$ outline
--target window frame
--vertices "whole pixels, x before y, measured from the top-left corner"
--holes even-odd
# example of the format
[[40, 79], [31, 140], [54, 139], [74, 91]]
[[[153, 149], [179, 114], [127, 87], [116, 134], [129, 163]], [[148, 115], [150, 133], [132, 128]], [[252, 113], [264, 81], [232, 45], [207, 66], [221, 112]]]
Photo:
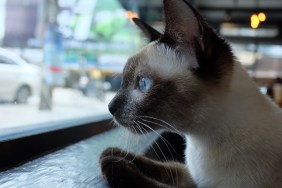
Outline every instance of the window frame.
[[[6, 134], [6, 136], [0, 136], [0, 149], [1, 153], [0, 158], [0, 172], [19, 166], [29, 161], [58, 150], [75, 143], [93, 136], [104, 132], [109, 130], [113, 128], [111, 122], [111, 117], [108, 113], [103, 115], [76, 119], [57, 122], [49, 123], [48, 122], [49, 126], [42, 127], [31, 131], [32, 125], [27, 129], [17, 130], [17, 132]], [[36, 126], [41, 127], [38, 123]]]

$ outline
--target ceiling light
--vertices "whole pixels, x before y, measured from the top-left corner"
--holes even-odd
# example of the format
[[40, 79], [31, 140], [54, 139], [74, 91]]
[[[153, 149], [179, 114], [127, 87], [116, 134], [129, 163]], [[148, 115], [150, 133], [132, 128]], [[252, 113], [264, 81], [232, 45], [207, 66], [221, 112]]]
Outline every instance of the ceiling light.
[[257, 14], [253, 14], [251, 17], [251, 23], [250, 23], [252, 28], [255, 29], [257, 29], [260, 23], [260, 22], [259, 18]]
[[[252, 29], [243, 25], [234, 24], [230, 23], [222, 23], [220, 29], [220, 34], [227, 37], [253, 37], [272, 38], [277, 37], [279, 33], [279, 28], [275, 27], [276, 26], [268, 27], [263, 27], [255, 29]], [[255, 24], [254, 26], [256, 26]]]
[[262, 22], [264, 22], [266, 20], [266, 16], [265, 13], [261, 12], [258, 14], [258, 19]]

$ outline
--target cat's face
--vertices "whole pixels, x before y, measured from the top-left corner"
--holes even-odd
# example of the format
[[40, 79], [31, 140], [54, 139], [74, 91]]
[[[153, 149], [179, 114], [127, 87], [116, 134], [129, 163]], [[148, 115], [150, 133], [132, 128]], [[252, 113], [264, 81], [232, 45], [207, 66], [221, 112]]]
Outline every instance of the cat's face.
[[163, 44], [152, 42], [140, 52], [129, 59], [124, 69], [122, 87], [110, 104], [109, 108], [114, 117], [116, 122], [126, 127], [135, 127], [142, 126], [145, 130], [150, 129], [145, 125], [149, 125], [153, 129], [159, 128], [163, 125], [166, 126], [163, 121], [170, 122], [185, 121], [187, 114], [187, 106], [192, 107], [194, 98], [199, 97], [197, 92], [199, 90], [196, 78], [190, 70], [190, 65], [196, 60], [192, 57], [188, 60], [192, 62], [190, 63], [185, 62], [185, 57], [178, 57], [173, 50]]
[[[130, 129], [131, 131], [140, 133], [148, 131], [165, 128], [174, 131], [176, 130], [181, 131], [186, 130], [197, 118], [197, 109], [201, 108], [207, 97], [207, 92], [212, 94], [222, 82], [218, 80], [223, 78], [222, 74], [222, 70], [230, 66], [217, 65], [218, 61], [223, 61], [217, 50], [213, 49], [211, 45], [216, 45], [224, 52], [223, 56], [229, 51], [228, 45], [214, 34], [212, 30], [203, 23], [199, 23], [197, 18], [192, 9], [185, 3], [181, 1], [168, 0], [164, 2], [166, 17], [166, 29], [165, 34], [161, 34], [151, 28], [139, 20], [134, 20], [148, 36], [152, 41], [138, 53], [131, 57], [128, 61], [124, 69], [122, 86], [114, 98], [109, 105], [109, 109], [113, 116], [116, 123]], [[183, 9], [183, 5], [187, 16], [193, 16], [191, 21], [187, 20], [184, 13], [183, 18], [175, 14], [175, 9]], [[203, 24], [209, 37], [207, 40], [200, 38], [200, 27]], [[186, 21], [191, 31], [184, 27], [179, 27], [174, 19], [172, 24], [170, 20], [174, 15], [180, 25]], [[228, 48], [226, 52], [220, 48]], [[222, 59], [228, 60], [229, 56]], [[195, 24], [192, 27], [188, 24]]]

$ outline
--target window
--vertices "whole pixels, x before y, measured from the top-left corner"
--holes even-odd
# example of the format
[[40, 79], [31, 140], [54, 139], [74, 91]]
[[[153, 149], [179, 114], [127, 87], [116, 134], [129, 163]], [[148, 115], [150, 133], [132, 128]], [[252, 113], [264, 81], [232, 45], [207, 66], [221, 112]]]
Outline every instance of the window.
[[0, 1], [0, 125], [0, 141], [6, 140], [53, 130], [106, 119], [111, 117], [108, 112], [107, 105], [120, 86], [121, 80], [120, 74], [128, 57], [141, 47], [142, 38], [138, 29], [134, 27], [126, 15], [126, 8], [132, 10], [133, 3], [122, 3], [118, 0], [107, 0], [103, 1], [89, 0], [65, 1], [67, 0], [47, 1], [30, 0], [26, 1], [18, 0]]
[[[23, 180], [28, 179], [27, 185], [40, 182], [47, 183], [51, 187], [54, 182], [58, 182], [66, 187], [78, 187], [69, 184], [76, 183], [76, 177], [87, 182], [98, 176], [98, 160], [100, 152], [112, 141], [119, 145], [120, 130], [114, 130], [77, 144], [78, 147], [70, 147], [56, 153], [55, 160], [48, 161], [48, 154], [40, 159], [41, 163], [35, 160], [11, 171], [1, 172], [34, 158], [92, 136], [111, 129], [109, 121], [111, 117], [108, 111], [108, 103], [119, 88], [121, 83], [121, 72], [128, 57], [144, 46], [143, 34], [130, 21], [131, 16], [137, 16], [158, 30], [164, 31], [162, 0], [52, 0], [0, 0], [0, 153], [0, 185], [13, 187], [11, 183], [23, 183], [21, 187], [28, 187]], [[251, 0], [247, 1], [199, 0], [190, 0], [211, 25], [230, 43], [239, 60], [261, 88], [262, 93], [269, 94], [269, 88], [276, 103], [281, 102], [282, 87], [276, 88], [275, 83], [282, 83], [282, 50], [281, 19], [282, 1], [278, 0], [265, 1]], [[250, 16], [263, 10], [266, 14], [266, 21], [256, 25], [257, 29], [252, 28]], [[150, 139], [144, 139], [137, 148], [137, 139], [129, 143], [137, 149], [145, 149], [145, 142], [155, 139], [149, 134]], [[89, 161], [94, 159], [97, 164], [91, 163], [92, 171], [88, 171]], [[41, 178], [34, 181], [36, 177], [33, 172], [39, 172]], [[67, 178], [62, 181], [56, 178], [62, 174]], [[37, 164], [46, 164], [43, 167]], [[85, 163], [80, 163], [82, 158]]]
[[[111, 118], [107, 107], [109, 102], [121, 85], [121, 72], [128, 57], [144, 46], [144, 38], [138, 28], [133, 25], [129, 18], [133, 16], [138, 16], [158, 30], [164, 30], [162, 0], [150, 1], [124, 0], [35, 0], [1, 0], [0, 5], [0, 142], [4, 141], [51, 131], [73, 127], [80, 125]], [[215, 0], [213, 1], [191, 0], [200, 12], [214, 28], [230, 42], [236, 55], [253, 77], [264, 89], [270, 85], [275, 78], [282, 77], [281, 34], [281, 18], [280, 10], [282, 6], [281, 1], [272, 1], [271, 3], [261, 2], [255, 8], [256, 0], [249, 1], [252, 3], [237, 3], [230, 1]], [[252, 29], [250, 25], [250, 16], [257, 10], [261, 11], [265, 10], [267, 17], [257, 30]]]

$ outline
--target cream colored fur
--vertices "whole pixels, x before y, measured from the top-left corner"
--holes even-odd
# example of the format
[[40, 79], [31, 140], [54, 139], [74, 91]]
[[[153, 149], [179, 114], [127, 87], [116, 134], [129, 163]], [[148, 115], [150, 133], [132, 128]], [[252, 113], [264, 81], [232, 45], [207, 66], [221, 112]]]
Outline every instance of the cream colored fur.
[[217, 93], [208, 93], [210, 100], [206, 100], [203, 109], [198, 109], [198, 113], [202, 113], [204, 118], [195, 126], [204, 127], [197, 132], [191, 133], [186, 132], [187, 145], [186, 152], [186, 159], [189, 171], [198, 187], [229, 188], [249, 187], [251, 188], [282, 187], [282, 114], [280, 109], [258, 91], [257, 87], [238, 63], [236, 63], [234, 69], [229, 90], [223, 91], [219, 89]]

